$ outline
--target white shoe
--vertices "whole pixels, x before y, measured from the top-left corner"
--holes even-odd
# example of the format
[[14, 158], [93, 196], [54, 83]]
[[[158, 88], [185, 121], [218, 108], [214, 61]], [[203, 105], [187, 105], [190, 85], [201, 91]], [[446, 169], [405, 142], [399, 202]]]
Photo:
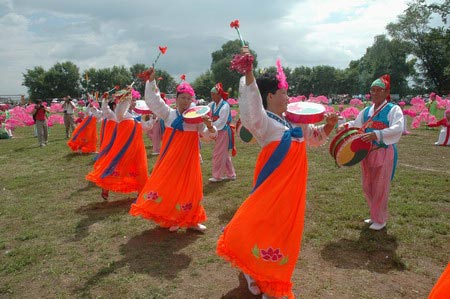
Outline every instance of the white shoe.
[[376, 230], [377, 230], [377, 231], [382, 229], [386, 226], [386, 222], [382, 223], [378, 223], [374, 222], [369, 226], [369, 229]]
[[252, 277], [245, 273], [244, 272], [244, 277], [246, 278], [248, 286], [249, 291], [254, 295], [258, 295], [261, 294], [261, 291]]
[[170, 232], [174, 232], [178, 231], [179, 227], [180, 226], [171, 226], [169, 229]]
[[371, 220], [373, 219], [368, 218], [369, 219], [365, 219], [364, 222], [364, 223], [368, 224], [372, 224], [375, 223]]
[[199, 223], [195, 226], [191, 227], [192, 229], [202, 232], [203, 232], [208, 228], [204, 225]]
[[222, 177], [222, 180], [232, 180], [232, 181], [236, 180], [236, 176], [225, 176], [227, 177]]
[[211, 177], [210, 179], [209, 177], [209, 182], [213, 182], [213, 183], [217, 182], [221, 182], [223, 180], [221, 179], [216, 178], [212, 177]]
[[156, 156], [160, 154], [157, 152], [152, 152], [151, 154], [152, 156]]

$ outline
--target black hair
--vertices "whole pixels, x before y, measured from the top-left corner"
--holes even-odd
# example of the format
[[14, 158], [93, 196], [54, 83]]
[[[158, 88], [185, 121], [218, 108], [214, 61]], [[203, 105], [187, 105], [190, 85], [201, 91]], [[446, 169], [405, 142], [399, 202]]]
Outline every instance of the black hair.
[[256, 80], [257, 85], [262, 98], [264, 108], [267, 109], [267, 98], [269, 93], [275, 94], [278, 89], [278, 81], [275, 75], [267, 73], [265, 73], [258, 77]]
[[109, 108], [113, 111], [115, 110], [116, 103], [113, 101], [108, 103]]

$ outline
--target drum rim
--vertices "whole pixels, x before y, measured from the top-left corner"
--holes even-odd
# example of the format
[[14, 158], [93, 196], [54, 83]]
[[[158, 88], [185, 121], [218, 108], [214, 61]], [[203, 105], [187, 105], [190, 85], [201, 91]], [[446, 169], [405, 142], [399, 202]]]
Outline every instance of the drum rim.
[[[182, 113], [183, 118], [190, 119], [195, 119], [202, 116], [207, 115], [210, 113], [211, 113], [211, 108], [209, 106], [205, 105], [198, 105], [200, 106], [196, 106], [189, 108]], [[209, 110], [205, 113], [201, 115], [198, 115], [194, 117], [187, 117], [186, 114], [190, 112], [194, 109], [197, 108], [198, 108], [202, 109], [206, 107]]]
[[[343, 146], [344, 145], [348, 145], [346, 144], [350, 143], [350, 147], [352, 142], [362, 137], [363, 136], [357, 136], [362, 134], [359, 134], [357, 135], [350, 135], [350, 138], [346, 139], [344, 139], [340, 144], [340, 146], [337, 150], [336, 148], [335, 159], [336, 163], [340, 166], [345, 166], [345, 163], [342, 163], [338, 162], [338, 157], [341, 152], [342, 152]], [[371, 142], [364, 142], [368, 144], [367, 152], [365, 156], [360, 160], [356, 163], [356, 164], [363, 160], [367, 155], [369, 153], [372, 146]], [[356, 154], [356, 152], [353, 153]]]
[[332, 147], [333, 149], [334, 145], [336, 142], [340, 137], [341, 136], [347, 132], [352, 129], [358, 130], [361, 128], [353, 127], [349, 127], [340, 131], [335, 135], [330, 143], [329, 150], [330, 155], [332, 155], [333, 157], [332, 151]]

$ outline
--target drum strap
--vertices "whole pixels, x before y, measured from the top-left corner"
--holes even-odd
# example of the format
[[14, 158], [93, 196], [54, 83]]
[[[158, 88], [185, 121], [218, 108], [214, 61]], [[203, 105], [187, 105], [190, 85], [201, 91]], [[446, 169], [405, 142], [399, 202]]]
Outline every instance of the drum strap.
[[[382, 111], [384, 107], [388, 104], [387, 100], [384, 104], [375, 111], [374, 112], [372, 116], [361, 126], [360, 130], [363, 131], [366, 129], [366, 128], [370, 123], [375, 116]], [[369, 107], [368, 109], [370, 109]]]

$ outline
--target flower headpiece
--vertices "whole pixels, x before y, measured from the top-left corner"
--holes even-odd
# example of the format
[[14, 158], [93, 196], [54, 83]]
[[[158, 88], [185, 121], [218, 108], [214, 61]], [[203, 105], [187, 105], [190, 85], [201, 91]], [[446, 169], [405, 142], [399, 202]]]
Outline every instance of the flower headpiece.
[[278, 81], [278, 88], [280, 89], [284, 89], [288, 90], [288, 83], [287, 83], [285, 74], [281, 65], [281, 63], [280, 59], [277, 59], [276, 63], [277, 67], [277, 73], [276, 77]]
[[140, 99], [141, 97], [141, 96], [140, 92], [134, 89], [131, 90], [132, 98], [135, 99]]
[[195, 96], [195, 94], [194, 90], [190, 84], [186, 82], [182, 82], [182, 83], [178, 85], [176, 89], [177, 93], [187, 93], [193, 97]]

